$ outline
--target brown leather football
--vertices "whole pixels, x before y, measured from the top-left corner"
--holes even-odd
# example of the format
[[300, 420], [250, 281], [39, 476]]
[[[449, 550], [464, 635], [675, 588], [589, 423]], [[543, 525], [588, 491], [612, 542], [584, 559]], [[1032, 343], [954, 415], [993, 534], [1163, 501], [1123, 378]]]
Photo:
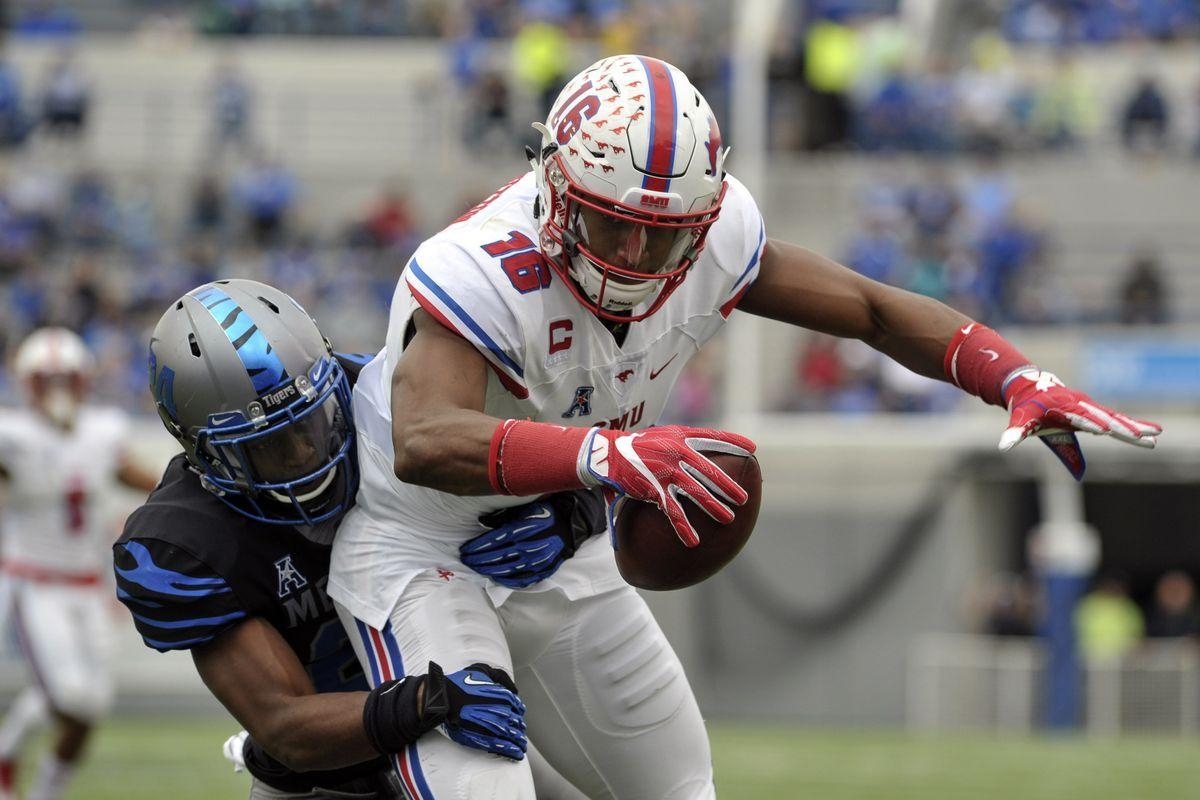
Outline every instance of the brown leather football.
[[699, 535], [700, 543], [694, 548], [687, 548], [677, 536], [668, 519], [654, 504], [631, 500], [622, 501], [616, 521], [615, 552], [618, 569], [628, 583], [638, 588], [650, 590], [672, 590], [694, 585], [712, 576], [733, 559], [743, 547], [754, 529], [761, 503], [762, 476], [756, 458], [719, 453], [706, 453], [707, 457], [746, 490], [748, 498], [744, 506], [734, 507], [735, 519], [727, 525], [720, 525], [687, 498], [680, 499], [689, 520]]

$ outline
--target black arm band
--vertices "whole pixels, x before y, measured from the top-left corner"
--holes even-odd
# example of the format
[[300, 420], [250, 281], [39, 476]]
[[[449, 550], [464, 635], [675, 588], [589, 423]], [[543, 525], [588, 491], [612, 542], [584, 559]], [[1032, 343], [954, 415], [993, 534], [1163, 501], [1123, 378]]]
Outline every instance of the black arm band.
[[445, 714], [423, 714], [418, 712], [418, 695], [420, 690], [429, 680], [423, 675], [385, 682], [371, 691], [364, 704], [363, 717], [364, 729], [375, 750], [385, 755], [397, 753], [416, 741], [420, 736], [436, 727], [443, 721]]

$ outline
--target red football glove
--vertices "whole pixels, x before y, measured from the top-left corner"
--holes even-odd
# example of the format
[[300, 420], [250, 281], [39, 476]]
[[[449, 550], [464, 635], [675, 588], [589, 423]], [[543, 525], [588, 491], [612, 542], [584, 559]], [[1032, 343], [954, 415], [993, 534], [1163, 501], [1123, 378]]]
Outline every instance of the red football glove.
[[[720, 524], [729, 524], [735, 515], [728, 504], [741, 506], [748, 499], [745, 490], [703, 455], [701, 451], [726, 453], [747, 456], [755, 452], [755, 444], [748, 438], [728, 432], [679, 426], [663, 426], [632, 433], [595, 428], [585, 439], [579, 453], [578, 471], [585, 484], [602, 486], [610, 492], [655, 504], [666, 514], [680, 540], [688, 547], [699, 545], [699, 537], [687, 518], [678, 497], [685, 496]], [[615, 498], [609, 497], [610, 509]]]
[[1000, 437], [999, 449], [1006, 452], [1030, 435], [1039, 435], [1078, 481], [1083, 475], [1085, 463], [1074, 431], [1083, 431], [1100, 435], [1110, 435], [1122, 441], [1142, 447], [1153, 448], [1163, 428], [1155, 423], [1135, 419], [1098, 404], [1082, 392], [1068, 388], [1053, 374], [1031, 367], [1018, 370], [1006, 379], [1001, 391], [1010, 411], [1009, 426]]

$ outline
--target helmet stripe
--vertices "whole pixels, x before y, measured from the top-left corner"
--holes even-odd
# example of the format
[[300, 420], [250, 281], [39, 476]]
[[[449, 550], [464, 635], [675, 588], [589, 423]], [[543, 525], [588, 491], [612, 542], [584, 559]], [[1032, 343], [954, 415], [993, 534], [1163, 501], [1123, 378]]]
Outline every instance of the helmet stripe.
[[676, 146], [676, 126], [678, 110], [674, 84], [668, 66], [661, 60], [638, 56], [646, 73], [649, 89], [650, 111], [650, 130], [647, 172], [652, 174], [643, 176], [642, 188], [653, 191], [668, 192], [670, 187], [670, 180], [652, 176], [668, 176], [673, 174]]
[[253, 320], [229, 295], [215, 286], [210, 285], [194, 292], [192, 296], [202, 303], [225, 332], [243, 364], [257, 392], [262, 394], [270, 390], [289, 377], [283, 364]]

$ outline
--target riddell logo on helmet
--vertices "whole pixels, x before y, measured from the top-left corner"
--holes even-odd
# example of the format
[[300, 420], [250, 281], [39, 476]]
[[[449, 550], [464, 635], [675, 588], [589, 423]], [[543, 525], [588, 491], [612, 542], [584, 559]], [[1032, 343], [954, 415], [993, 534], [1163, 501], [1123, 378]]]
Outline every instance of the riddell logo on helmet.
[[665, 209], [669, 207], [670, 199], [666, 197], [660, 197], [647, 195], [643, 195], [640, 201], [640, 205], [644, 207], [650, 207], [654, 208]]

